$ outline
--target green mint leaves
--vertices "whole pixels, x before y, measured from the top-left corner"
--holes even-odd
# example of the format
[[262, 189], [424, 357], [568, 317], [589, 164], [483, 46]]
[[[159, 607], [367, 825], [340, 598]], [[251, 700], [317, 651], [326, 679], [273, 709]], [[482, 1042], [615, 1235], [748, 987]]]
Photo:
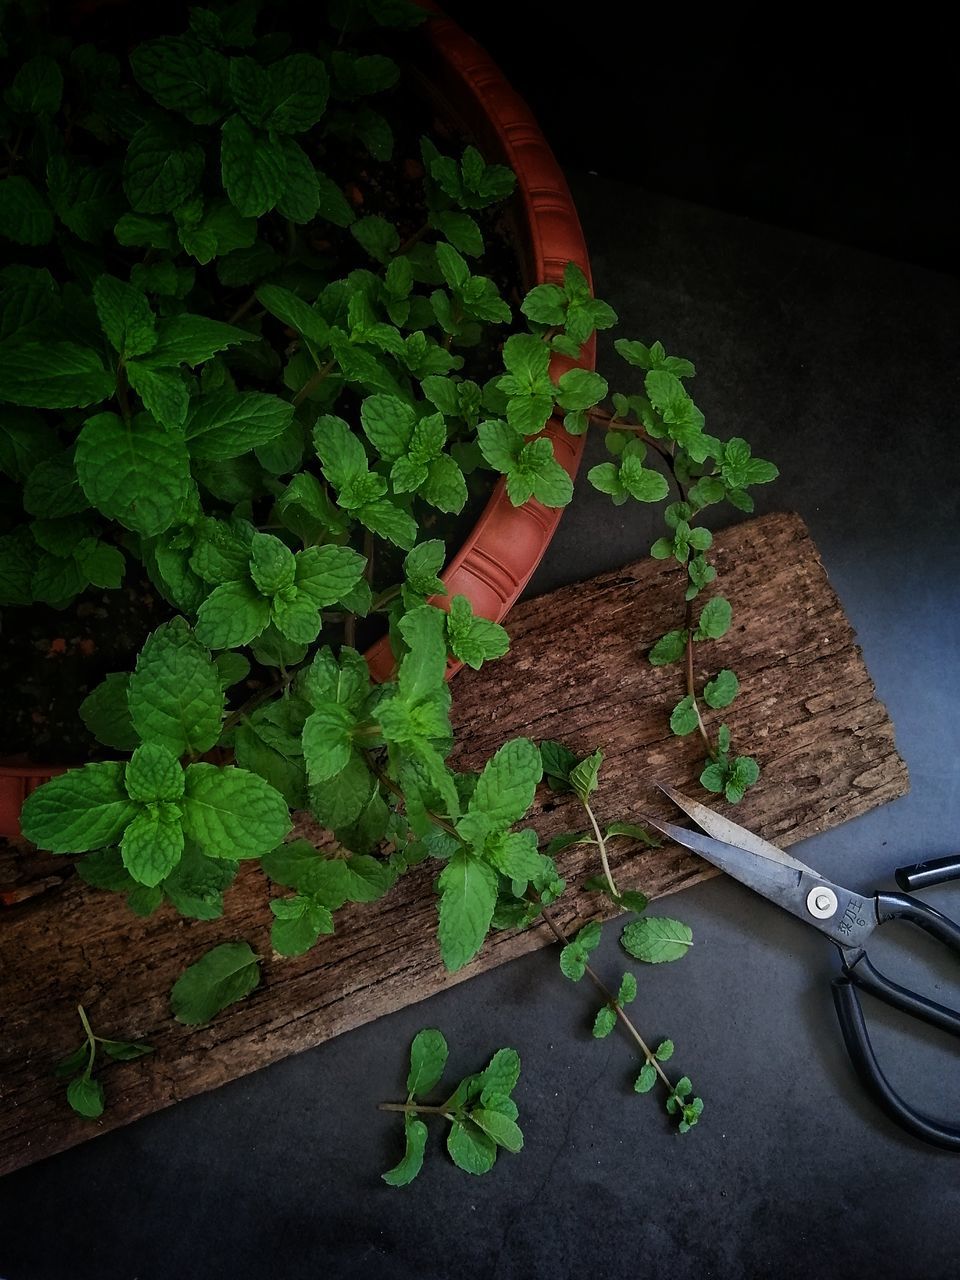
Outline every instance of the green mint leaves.
[[171, 1006], [175, 1019], [187, 1025], [200, 1025], [210, 1021], [219, 1012], [243, 998], [260, 984], [260, 959], [246, 942], [232, 942], [216, 946], [184, 971], [171, 990]]
[[388, 1185], [398, 1187], [408, 1185], [422, 1170], [428, 1128], [420, 1116], [442, 1115], [451, 1125], [447, 1138], [448, 1153], [455, 1164], [466, 1172], [479, 1176], [492, 1170], [500, 1148], [516, 1155], [523, 1147], [523, 1135], [517, 1123], [518, 1109], [511, 1096], [519, 1080], [521, 1060], [514, 1049], [500, 1049], [482, 1072], [465, 1077], [442, 1104], [429, 1105], [421, 1100], [440, 1084], [448, 1056], [447, 1042], [438, 1030], [427, 1029], [418, 1033], [411, 1046], [406, 1102], [402, 1104], [383, 1104], [380, 1109], [404, 1113], [405, 1153], [398, 1164], [381, 1176]]
[[132, 1042], [109, 1039], [94, 1034], [83, 1006], [78, 1006], [77, 1011], [85, 1033], [85, 1039], [78, 1048], [59, 1062], [54, 1073], [60, 1079], [70, 1079], [66, 1091], [68, 1103], [75, 1112], [88, 1119], [98, 1119], [105, 1109], [105, 1095], [102, 1083], [93, 1076], [97, 1053], [102, 1050], [110, 1060], [122, 1062], [129, 1061], [153, 1053], [153, 1047], [140, 1041]]

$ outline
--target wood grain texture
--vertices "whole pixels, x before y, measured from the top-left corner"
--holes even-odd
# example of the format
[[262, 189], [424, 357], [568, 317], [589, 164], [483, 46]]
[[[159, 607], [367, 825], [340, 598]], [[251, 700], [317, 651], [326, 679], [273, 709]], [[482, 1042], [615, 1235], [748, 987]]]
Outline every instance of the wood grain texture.
[[[337, 933], [297, 960], [270, 959], [268, 885], [255, 866], [245, 865], [229, 894], [224, 918], [210, 922], [184, 921], [167, 907], [146, 920], [133, 917], [121, 898], [91, 889], [73, 876], [60, 889], [0, 913], [0, 1172], [6, 1172], [268, 1064], [552, 941], [545, 927], [494, 936], [474, 963], [455, 976], [444, 972], [436, 951], [432, 867], [415, 868], [381, 903], [350, 907], [337, 914]], [[725, 593], [734, 605], [734, 625], [722, 641], [696, 647], [699, 680], [730, 664], [740, 674], [744, 692], [724, 715], [737, 742], [759, 758], [764, 776], [737, 811], [739, 818], [784, 846], [905, 793], [908, 783], [885, 708], [879, 703], [848, 623], [803, 523], [796, 515], [777, 515], [747, 522], [717, 537], [714, 552]], [[695, 737], [672, 737], [665, 716], [684, 691], [678, 667], [652, 669], [644, 656], [656, 637], [677, 623], [682, 581], [675, 565], [646, 560], [518, 606], [511, 615], [512, 652], [482, 672], [458, 676], [455, 702], [461, 767], [478, 764], [509, 736], [557, 737], [584, 751], [601, 745], [607, 757], [595, 806], [601, 819], [639, 819], [645, 811], [665, 813], [649, 787], [658, 777], [694, 791], [701, 758]], [[203, 1028], [182, 1028], [170, 1018], [168, 992], [182, 969], [219, 941], [245, 938], [267, 958], [259, 991]], [[51, 1072], [56, 1060], [79, 1042], [76, 1003], [84, 1003], [101, 1035], [144, 1038], [157, 1048], [153, 1057], [110, 1068], [103, 1077], [110, 1105], [100, 1122], [75, 1118]], [[640, 888], [652, 896], [676, 891], [715, 873], [674, 846], [650, 851], [617, 840], [611, 849], [614, 872], [622, 888]], [[596, 896], [575, 891], [581, 877], [596, 872], [587, 847], [573, 847], [559, 856], [560, 868], [575, 887], [555, 912], [566, 927], [599, 910]], [[543, 791], [532, 821], [545, 838], [579, 824], [576, 806]], [[65, 861], [30, 857], [31, 876], [62, 875]], [[0, 891], [15, 872], [10, 855], [0, 863]], [[304, 821], [300, 828], [331, 847], [333, 840]]]

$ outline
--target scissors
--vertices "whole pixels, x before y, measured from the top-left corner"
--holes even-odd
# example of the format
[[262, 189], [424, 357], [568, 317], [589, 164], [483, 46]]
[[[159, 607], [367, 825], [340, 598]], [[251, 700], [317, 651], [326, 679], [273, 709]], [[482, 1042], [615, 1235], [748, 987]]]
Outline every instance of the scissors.
[[[832, 980], [833, 996], [846, 1048], [864, 1086], [890, 1118], [909, 1133], [933, 1145], [960, 1152], [960, 1131], [913, 1109], [894, 1091], [880, 1069], [866, 1030], [857, 987], [929, 1024], [960, 1036], [960, 1011], [953, 1010], [893, 982], [869, 962], [865, 944], [880, 925], [894, 919], [903, 919], [925, 930], [960, 955], [960, 927], [936, 909], [906, 893], [878, 892], [869, 897], [838, 885], [759, 836], [666, 785], [657, 784], [673, 803], [697, 824], [706, 835], [651, 818], [648, 823], [672, 841], [697, 854], [748, 887], [820, 931], [839, 948], [843, 972]], [[957, 868], [956, 859], [949, 859], [949, 872], [938, 879], [954, 878]]]

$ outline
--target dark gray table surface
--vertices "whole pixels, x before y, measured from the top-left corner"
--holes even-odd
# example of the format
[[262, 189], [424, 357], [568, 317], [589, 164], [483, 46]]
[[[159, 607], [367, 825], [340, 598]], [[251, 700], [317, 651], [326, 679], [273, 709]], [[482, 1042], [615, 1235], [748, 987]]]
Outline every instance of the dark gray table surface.
[[[265, 1277], [565, 1277], [574, 1275], [703, 1277], [955, 1277], [960, 1270], [960, 1159], [903, 1137], [860, 1093], [841, 1045], [829, 989], [836, 956], [816, 934], [728, 881], [713, 881], [660, 904], [692, 925], [697, 945], [683, 962], [642, 971], [637, 1020], [652, 1037], [669, 1034], [707, 1107], [701, 1125], [684, 1139], [674, 1134], [655, 1100], [631, 1092], [637, 1062], [624, 1038], [591, 1040], [592, 995], [560, 977], [554, 951], [539, 953], [263, 1071], [11, 1176], [0, 1182], [0, 1275], [6, 1280], [151, 1280]], [[955, 851], [960, 843], [957, 493], [960, 473], [956, 339], [960, 281], [587, 176], [573, 182], [592, 252], [598, 292], [617, 307], [625, 335], [662, 341], [698, 364], [695, 395], [716, 435], [742, 434], [783, 470], [757, 509], [795, 508], [809, 524], [893, 722], [913, 783], [909, 796], [797, 847], [801, 856], [851, 887], [889, 886], [896, 864]], [[439, 1026], [450, 1041], [452, 1070], [473, 1071], [500, 1045], [514, 1045], [524, 1059], [518, 1098], [527, 1147], [480, 1180], [453, 1168], [433, 1133], [423, 1175], [406, 1191], [384, 1187], [378, 1174], [397, 1159], [400, 1125], [375, 1105], [401, 1095], [407, 1044], [421, 1026]], [[537, 594], [645, 554], [657, 527], [638, 505], [615, 508], [583, 483], [530, 590]], [[878, 1051], [894, 1083], [930, 1111], [960, 1118], [957, 1043], [874, 1004], [868, 1009]], [[955, 961], [897, 935], [876, 956], [957, 1002], [960, 972]], [[960, 917], [959, 882], [925, 893], [927, 900]], [[600, 967], [620, 973], [616, 928], [606, 929]], [[607, 343], [599, 368], [622, 383], [630, 377]]]

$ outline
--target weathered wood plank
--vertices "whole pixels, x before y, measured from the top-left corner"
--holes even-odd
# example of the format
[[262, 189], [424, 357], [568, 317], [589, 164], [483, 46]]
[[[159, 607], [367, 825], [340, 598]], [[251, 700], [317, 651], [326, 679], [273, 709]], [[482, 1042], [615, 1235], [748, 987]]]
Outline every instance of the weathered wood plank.
[[[403, 879], [385, 901], [338, 912], [336, 933], [299, 960], [267, 960], [261, 989], [202, 1029], [183, 1028], [171, 1020], [167, 993], [179, 972], [216, 942], [243, 937], [269, 956], [268, 886], [255, 867], [245, 866], [228, 898], [225, 918], [211, 922], [183, 921], [167, 908], [145, 921], [131, 915], [121, 900], [70, 879], [61, 890], [0, 914], [0, 1173], [11, 1170], [317, 1043], [551, 941], [545, 928], [494, 937], [476, 962], [456, 976], [443, 971], [434, 943], [433, 869], [420, 867]], [[728, 663], [742, 676], [743, 693], [725, 714], [735, 740], [760, 758], [765, 776], [737, 812], [751, 825], [785, 846], [906, 792], [908, 776], [848, 623], [803, 523], [796, 516], [778, 515], [744, 523], [716, 538], [716, 556], [725, 593], [735, 605], [734, 625], [723, 641], [697, 648], [704, 678]], [[456, 718], [464, 767], [480, 762], [508, 736], [557, 737], [584, 751], [601, 745], [607, 758], [595, 804], [602, 819], [627, 819], [663, 810], [649, 788], [657, 777], [694, 788], [700, 753], [695, 739], [670, 735], [664, 714], [682, 694], [677, 667], [651, 669], [645, 651], [663, 631], [678, 624], [678, 569], [646, 560], [518, 606], [511, 617], [512, 651], [488, 670], [457, 677]], [[76, 1003], [87, 1006], [101, 1034], [145, 1038], [157, 1048], [154, 1056], [110, 1071], [105, 1078], [110, 1104], [101, 1122], [82, 1121], [70, 1112], [50, 1069], [77, 1040]], [[673, 892], [715, 873], [678, 849], [638, 850], [619, 840], [611, 851], [618, 882], [654, 895]], [[577, 823], [576, 807], [545, 792], [533, 819], [543, 837]], [[574, 882], [595, 871], [588, 849], [573, 847], [560, 856], [561, 871]], [[567, 925], [599, 908], [594, 895], [572, 894], [557, 915]]]

